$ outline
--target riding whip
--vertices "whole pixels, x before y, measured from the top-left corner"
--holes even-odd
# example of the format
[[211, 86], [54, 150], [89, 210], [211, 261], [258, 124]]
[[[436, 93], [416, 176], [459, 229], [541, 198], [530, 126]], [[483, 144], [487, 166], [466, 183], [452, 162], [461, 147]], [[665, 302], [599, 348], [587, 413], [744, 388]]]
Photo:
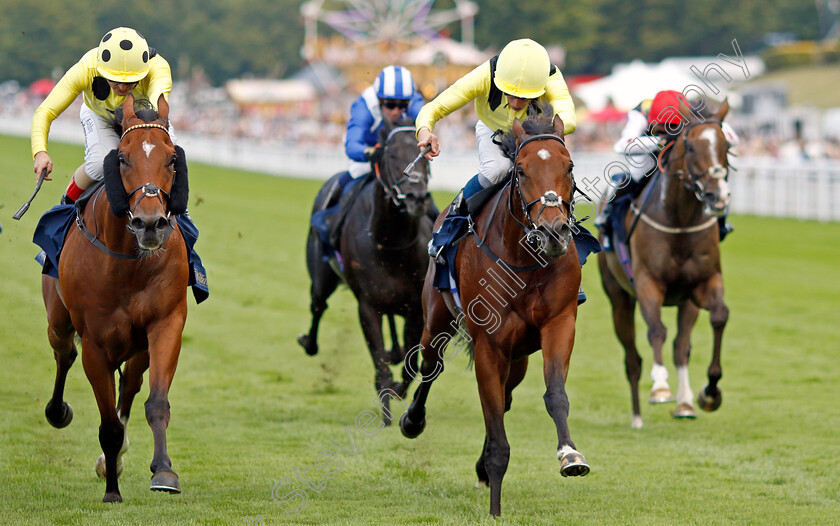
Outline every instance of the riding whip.
[[417, 162], [419, 162], [421, 158], [425, 156], [431, 149], [431, 144], [425, 147], [413, 161], [409, 163], [403, 171], [403, 174], [410, 177], [412, 173]]
[[48, 169], [44, 168], [38, 178], [35, 189], [31, 197], [20, 208], [13, 216], [14, 220], [20, 220], [29, 208], [31, 203], [39, 191], [47, 175], [47, 170]]

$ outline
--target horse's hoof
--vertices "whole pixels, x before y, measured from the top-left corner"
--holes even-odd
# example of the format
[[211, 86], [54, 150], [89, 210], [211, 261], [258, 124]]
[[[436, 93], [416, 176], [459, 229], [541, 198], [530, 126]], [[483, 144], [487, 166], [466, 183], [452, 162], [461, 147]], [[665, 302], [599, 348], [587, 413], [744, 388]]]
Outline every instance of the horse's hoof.
[[424, 417], [419, 424], [410, 420], [406, 411], [401, 417], [399, 422], [401, 431], [404, 437], [411, 439], [418, 437], [424, 430], [426, 422]]
[[634, 415], [632, 419], [631, 426], [632, 429], [642, 429], [643, 425], [643, 423], [642, 419], [640, 415]]
[[679, 403], [677, 407], [673, 413], [673, 418], [680, 418], [693, 419], [697, 418], [696, 411], [692, 405], [687, 403]]
[[588, 474], [590, 470], [590, 468], [581, 454], [575, 451], [568, 452], [560, 459], [561, 465], [561, 474], [563, 477], [574, 476], [584, 476]]
[[[107, 474], [105, 456], [103, 453], [97, 459], [95, 468], [98, 478], [105, 478]], [[117, 475], [119, 478], [122, 474], [124, 469], [124, 461], [122, 457], [118, 457], [117, 462]]]
[[104, 495], [103, 502], [106, 503], [122, 503], [123, 501], [121, 495], [117, 492], [109, 492]]
[[54, 428], [63, 428], [70, 424], [73, 418], [73, 412], [71, 406], [66, 402], [62, 402], [61, 411], [59, 414], [54, 414], [56, 413], [53, 409], [52, 399], [47, 404], [45, 410], [45, 414], [48, 421]]
[[715, 393], [711, 395], [708, 394], [708, 384], [698, 392], [697, 401], [698, 406], [705, 411], [709, 411], [709, 412], [717, 410], [722, 405], [722, 393], [719, 388], [715, 388]]
[[171, 471], [159, 471], [153, 475], [151, 480], [150, 489], [154, 491], [163, 491], [171, 493], [180, 493], [181, 491], [177, 474]]
[[653, 389], [650, 395], [649, 404], [653, 405], [672, 402], [676, 401], [669, 387], [660, 387], [662, 388]]
[[297, 338], [297, 342], [303, 347], [305, 351], [308, 355], [313, 356], [318, 353], [318, 349], [317, 344], [311, 345], [310, 342], [310, 338], [308, 334], [300, 334]]

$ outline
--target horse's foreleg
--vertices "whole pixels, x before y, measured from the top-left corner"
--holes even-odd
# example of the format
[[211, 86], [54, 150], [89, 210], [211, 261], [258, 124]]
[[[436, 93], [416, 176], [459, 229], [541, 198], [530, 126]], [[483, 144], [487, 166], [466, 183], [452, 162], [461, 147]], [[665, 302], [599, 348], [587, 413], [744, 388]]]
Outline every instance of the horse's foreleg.
[[614, 330], [624, 350], [625, 362], [625, 373], [631, 388], [632, 412], [631, 428], [640, 429], [643, 425], [640, 409], [639, 391], [638, 390], [642, 367], [642, 359], [636, 346], [635, 337], [635, 315], [636, 301], [629, 293], [624, 290], [609, 269], [603, 254], [599, 254], [599, 266], [603, 287], [610, 300], [612, 311]]
[[544, 397], [546, 409], [554, 421], [558, 437], [557, 456], [561, 464], [561, 475], [566, 476], [585, 476], [591, 470], [583, 457], [577, 450], [571, 438], [568, 423], [570, 405], [565, 388], [570, 359], [574, 344], [576, 315], [573, 313], [560, 315], [551, 323], [544, 326], [541, 330], [541, 339], [543, 351], [546, 391]]
[[[400, 386], [395, 383], [385, 355], [382, 331], [382, 315], [372, 306], [364, 301], [359, 301], [358, 313], [366, 343], [369, 349], [375, 370], [375, 388], [378, 394], [387, 389], [399, 393]], [[390, 411], [390, 398], [385, 398], [382, 403], [383, 421], [386, 426], [391, 424]]]
[[[413, 349], [420, 343], [423, 332], [423, 319], [422, 312], [415, 312], [410, 314], [405, 318], [404, 337], [405, 349]], [[411, 382], [416, 374], [418, 363], [417, 352], [402, 357], [406, 360], [403, 364], [401, 391], [397, 391], [400, 396], [404, 396], [407, 392]]]
[[42, 292], [47, 312], [48, 324], [48, 337], [50, 344], [53, 349], [57, 367], [53, 393], [45, 408], [45, 415], [49, 423], [56, 428], [66, 427], [72, 421], [73, 413], [69, 404], [63, 400], [66, 378], [68, 373], [78, 354], [74, 341], [75, 332], [69, 313], [62, 302], [56, 288], [57, 280], [44, 274], [42, 278]]
[[324, 255], [321, 249], [321, 242], [316, 232], [311, 228], [307, 244], [307, 266], [312, 282], [310, 290], [311, 303], [310, 308], [312, 319], [309, 332], [298, 336], [297, 341], [309, 355], [315, 355], [318, 351], [317, 338], [320, 320], [327, 308], [327, 300], [336, 289], [341, 280], [328, 263], [323, 260]]
[[[142, 352], [134, 356], [125, 362], [124, 370], [120, 377], [117, 406], [119, 418], [124, 427], [124, 440], [117, 459], [117, 475], [121, 477], [124, 467], [123, 457], [129, 447], [129, 441], [127, 435], [127, 426], [133, 401], [142, 386], [143, 374], [149, 367], [149, 352]], [[97, 460], [96, 470], [99, 477], [103, 479], [106, 475], [105, 457], [103, 453]]]
[[153, 432], [154, 444], [154, 453], [150, 468], [153, 474], [150, 486], [152, 490], [180, 493], [181, 490], [177, 474], [171, 469], [171, 461], [168, 455], [166, 441], [166, 431], [170, 418], [170, 406], [168, 400], [168, 393], [177, 365], [181, 344], [181, 337], [186, 313], [182, 316], [169, 320], [166, 325], [150, 328], [148, 332], [149, 348], [149, 397], [145, 404], [146, 419]]
[[664, 300], [664, 287], [659, 283], [655, 281], [645, 272], [639, 272], [635, 280], [638, 301], [642, 315], [648, 327], [648, 340], [653, 350], [653, 362], [651, 370], [651, 377], [654, 383], [651, 390], [650, 403], [654, 404], [673, 401], [672, 395], [668, 382], [668, 372], [664, 365], [662, 351], [667, 335], [667, 330], [661, 319], [661, 311]]
[[[512, 392], [517, 385], [524, 379], [528, 364], [528, 357], [522, 359], [511, 363], [508, 377], [505, 386], [505, 406], [504, 411], [508, 413], [512, 404]], [[487, 474], [485, 463], [485, 452], [487, 444], [487, 436], [485, 440], [480, 457], [476, 464], [476, 471], [478, 478], [477, 487], [489, 487], [489, 478]]]
[[679, 418], [696, 418], [696, 413], [693, 402], [693, 395], [690, 384], [688, 366], [690, 355], [691, 343], [690, 338], [691, 332], [699, 313], [699, 308], [690, 300], [685, 300], [678, 307], [678, 328], [674, 343], [674, 360], [679, 382], [676, 399], [677, 403], [673, 416]]
[[[405, 343], [405, 347], [401, 346], [398, 335], [395, 318], [393, 314], [387, 314], [389, 330], [392, 348], [386, 352], [386, 358], [389, 363], [395, 365], [400, 363], [405, 359], [406, 349], [410, 347], [406, 338], [408, 330], [407, 326], [408, 322], [406, 318], [406, 326], [404, 329], [404, 335], [403, 342]], [[415, 345], [419, 340], [419, 331], [414, 339]], [[422, 332], [422, 323], [420, 327], [420, 332]]]
[[93, 389], [100, 415], [99, 441], [105, 457], [106, 492], [102, 502], [123, 502], [118, 485], [117, 459], [124, 439], [124, 427], [118, 418], [115, 406], [115, 396], [114, 370], [106, 361], [106, 351], [96, 346], [88, 339], [83, 339], [83, 347], [82, 362], [87, 377]]
[[[425, 414], [425, 405], [432, 383], [443, 371], [443, 357], [452, 338], [449, 333], [450, 325], [453, 319], [441, 295], [432, 285], [429, 273], [424, 290], [423, 304], [425, 321], [419, 345], [408, 350], [404, 367], [413, 378], [420, 373], [420, 384], [415, 392], [413, 399], [409, 407], [400, 420], [400, 428], [403, 435], [408, 438], [415, 438], [422, 433], [426, 425]], [[416, 365], [418, 352], [423, 358], [418, 372]]]
[[708, 282], [706, 300], [702, 305], [710, 311], [710, 320], [714, 333], [713, 353], [712, 360], [708, 369], [708, 385], [702, 388], [698, 396], [698, 404], [703, 410], [713, 411], [719, 408], [722, 402], [722, 393], [717, 384], [722, 377], [721, 355], [723, 332], [728, 320], [729, 310], [723, 299], [724, 292], [722, 275], [718, 274]]
[[510, 363], [507, 357], [501, 355], [485, 341], [479, 339], [475, 346], [475, 367], [479, 393], [483, 411], [486, 431], [483, 466], [490, 489], [490, 514], [496, 516], [501, 515], [501, 489], [504, 476], [509, 463], [510, 449], [504, 426], [504, 418], [506, 394], [505, 387], [510, 369]]

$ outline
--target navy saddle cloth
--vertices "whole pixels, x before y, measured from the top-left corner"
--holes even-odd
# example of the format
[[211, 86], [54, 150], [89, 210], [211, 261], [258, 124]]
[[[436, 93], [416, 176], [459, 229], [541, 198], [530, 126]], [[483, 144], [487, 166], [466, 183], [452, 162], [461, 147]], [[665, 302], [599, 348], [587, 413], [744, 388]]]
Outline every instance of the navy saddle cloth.
[[[58, 263], [66, 236], [76, 219], [76, 204], [67, 204], [55, 206], [43, 214], [35, 230], [32, 241], [43, 250], [34, 258], [43, 266], [42, 273], [58, 278]], [[192, 288], [196, 302], [200, 303], [209, 297], [209, 291], [206, 273], [200, 258], [194, 248], [198, 235], [198, 230], [187, 213], [175, 217], [189, 253], [189, 284]], [[79, 199], [80, 207], [84, 206], [84, 201]]]

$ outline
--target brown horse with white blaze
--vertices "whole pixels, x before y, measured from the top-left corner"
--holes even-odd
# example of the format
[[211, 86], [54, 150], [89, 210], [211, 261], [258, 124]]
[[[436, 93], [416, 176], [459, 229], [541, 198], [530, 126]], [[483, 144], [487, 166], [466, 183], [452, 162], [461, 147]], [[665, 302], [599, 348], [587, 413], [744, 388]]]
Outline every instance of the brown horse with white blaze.
[[562, 134], [563, 122], [548, 107], [540, 116], [514, 122], [512, 130], [501, 139], [515, 150], [513, 172], [509, 181], [476, 217], [473, 234], [460, 244], [454, 267], [463, 313], [457, 319], [447, 306], [447, 300], [433, 283], [434, 263], [429, 266], [423, 294], [425, 325], [419, 350], [422, 354], [421, 382], [407, 411], [399, 422], [405, 437], [416, 438], [425, 428], [425, 404], [432, 383], [442, 371], [446, 346], [458, 322], [464, 321], [473, 347], [476, 376], [486, 429], [484, 446], [476, 467], [479, 482], [490, 487], [490, 514], [501, 514], [501, 485], [509, 461], [510, 449], [505, 431], [504, 416], [511, 406], [513, 389], [524, 379], [530, 354], [542, 349], [546, 390], [544, 397], [546, 409], [555, 423], [558, 440], [557, 452], [563, 476], [584, 476], [590, 468], [571, 440], [568, 423], [569, 403], [565, 388], [574, 341], [581, 269], [572, 235], [574, 224], [572, 200], [574, 190], [573, 165]]
[[[95, 396], [100, 415], [99, 438], [103, 453], [96, 469], [107, 478], [104, 502], [122, 502], [118, 481], [120, 457], [127, 447], [125, 433], [131, 402], [141, 385], [143, 372], [149, 368], [149, 397], [145, 405], [146, 417], [154, 436], [151, 489], [180, 493], [179, 477], [173, 472], [166, 445], [166, 430], [170, 417], [168, 393], [176, 369], [187, 312], [188, 252], [174, 216], [185, 212], [189, 195], [184, 151], [172, 143], [168, 130], [168, 104], [161, 95], [157, 109], [134, 110], [134, 98], [129, 94], [123, 105], [122, 136], [118, 148], [105, 158], [105, 185], [95, 193], [77, 218], [78, 228], [70, 227], [58, 266], [59, 280], [43, 274], [42, 288], [48, 319], [48, 335], [57, 363], [55, 388], [45, 410], [48, 421], [57, 428], [69, 425], [73, 412], [63, 398], [66, 375], [77, 355], [73, 334], [78, 333], [82, 346], [82, 364]], [[125, 388], [117, 411], [114, 372], [125, 362]]]
[[690, 335], [701, 308], [709, 311], [714, 335], [712, 359], [708, 369], [708, 383], [697, 395], [698, 406], [707, 411], [714, 411], [721, 405], [722, 397], [718, 384], [722, 376], [721, 357], [722, 338], [729, 312], [724, 300], [724, 289], [721, 269], [717, 218], [725, 213], [731, 198], [728, 183], [728, 142], [722, 130], [722, 122], [729, 108], [726, 100], [709, 120], [699, 120], [681, 103], [679, 110], [686, 120], [666, 147], [671, 149], [660, 174], [631, 205], [624, 218], [630, 237], [629, 248], [632, 283], [615, 252], [601, 252], [598, 257], [602, 284], [611, 302], [616, 335], [624, 348], [626, 374], [631, 387], [633, 416], [631, 427], [642, 428], [638, 389], [642, 366], [642, 361], [635, 344], [635, 309], [637, 302], [648, 328], [647, 337], [653, 349], [651, 404], [673, 401], [662, 357], [662, 350], [666, 337], [666, 329], [661, 320], [662, 306], [678, 306], [678, 330], [674, 343], [674, 359], [679, 381], [674, 418], [696, 418], [687, 366], [691, 348]]

